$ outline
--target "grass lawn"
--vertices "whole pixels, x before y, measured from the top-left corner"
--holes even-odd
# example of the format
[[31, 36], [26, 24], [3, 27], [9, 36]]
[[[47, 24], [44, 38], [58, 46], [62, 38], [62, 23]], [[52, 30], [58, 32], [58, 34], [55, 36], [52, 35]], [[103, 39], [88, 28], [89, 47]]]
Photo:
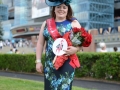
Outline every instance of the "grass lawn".
[[[0, 90], [44, 90], [44, 86], [43, 82], [36, 81], [23, 79], [13, 78], [5, 77], [1, 77], [0, 75]], [[88, 89], [76, 87], [75, 88], [73, 85], [72, 90], [88, 90]]]

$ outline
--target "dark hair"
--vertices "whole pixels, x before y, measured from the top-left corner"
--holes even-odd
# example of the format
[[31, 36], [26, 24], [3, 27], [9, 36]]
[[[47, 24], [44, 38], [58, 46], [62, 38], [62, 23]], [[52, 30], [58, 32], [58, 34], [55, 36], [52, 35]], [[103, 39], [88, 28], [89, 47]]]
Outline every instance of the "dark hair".
[[113, 48], [115, 52], [118, 50], [117, 47], [115, 47]]
[[[71, 19], [73, 16], [73, 11], [70, 5], [66, 5], [68, 6], [68, 12], [66, 18], [66, 19], [71, 21]], [[54, 10], [55, 12], [55, 7], [57, 6], [53, 6], [52, 9], [51, 14], [52, 18], [54, 18], [55, 20], [56, 16]]]

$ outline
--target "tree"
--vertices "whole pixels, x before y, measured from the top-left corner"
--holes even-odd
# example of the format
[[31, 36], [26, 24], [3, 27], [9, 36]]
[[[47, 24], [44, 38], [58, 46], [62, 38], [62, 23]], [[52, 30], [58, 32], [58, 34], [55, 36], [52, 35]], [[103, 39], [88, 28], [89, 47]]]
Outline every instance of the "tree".
[[0, 20], [0, 40], [2, 40], [3, 32], [2, 24], [1, 21], [1, 17]]

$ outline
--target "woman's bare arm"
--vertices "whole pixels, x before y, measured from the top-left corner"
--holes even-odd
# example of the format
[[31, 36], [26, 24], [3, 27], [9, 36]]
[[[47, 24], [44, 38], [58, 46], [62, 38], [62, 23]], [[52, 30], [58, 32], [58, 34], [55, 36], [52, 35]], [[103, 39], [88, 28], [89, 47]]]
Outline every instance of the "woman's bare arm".
[[81, 28], [81, 27], [80, 23], [76, 20], [74, 20], [73, 22], [72, 20], [71, 26], [72, 24], [72, 28], [77, 27], [77, 28]]
[[[75, 20], [73, 21], [72, 22], [72, 28], [77, 27], [77, 28], [81, 28], [81, 27], [80, 23], [76, 20]], [[76, 46], [78, 52], [79, 51], [82, 49], [82, 46]]]
[[36, 60], [41, 60], [41, 56], [43, 52], [45, 41], [43, 34], [43, 33], [45, 26], [46, 22], [44, 21], [42, 25], [40, 30], [38, 39], [36, 47]]

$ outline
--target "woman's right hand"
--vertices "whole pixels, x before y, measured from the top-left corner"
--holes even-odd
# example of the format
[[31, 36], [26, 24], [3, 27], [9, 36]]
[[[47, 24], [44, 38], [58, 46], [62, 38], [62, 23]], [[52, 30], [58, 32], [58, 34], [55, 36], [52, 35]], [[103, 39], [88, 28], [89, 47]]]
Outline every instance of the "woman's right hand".
[[43, 71], [43, 66], [41, 62], [37, 63], [36, 64], [36, 71], [40, 73], [44, 72]]

